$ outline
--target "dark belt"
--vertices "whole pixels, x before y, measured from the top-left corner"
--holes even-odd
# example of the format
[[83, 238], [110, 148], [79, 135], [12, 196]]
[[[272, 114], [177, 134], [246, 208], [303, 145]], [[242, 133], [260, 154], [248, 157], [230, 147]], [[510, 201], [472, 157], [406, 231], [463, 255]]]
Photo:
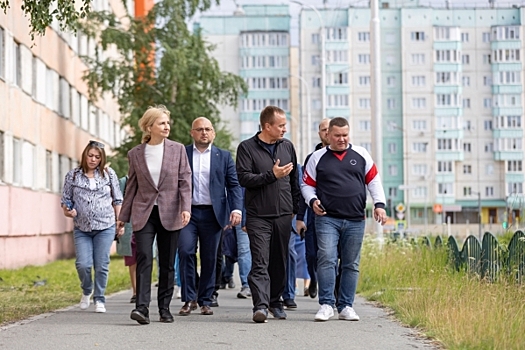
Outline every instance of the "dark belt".
[[201, 209], [213, 209], [213, 206], [211, 205], [192, 205], [192, 208]]

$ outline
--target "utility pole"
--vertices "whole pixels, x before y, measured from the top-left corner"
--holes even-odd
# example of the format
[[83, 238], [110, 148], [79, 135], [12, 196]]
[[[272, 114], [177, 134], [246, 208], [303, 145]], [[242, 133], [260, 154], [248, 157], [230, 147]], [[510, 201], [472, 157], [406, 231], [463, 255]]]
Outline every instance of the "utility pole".
[[[380, 34], [379, 4], [379, 0], [370, 0], [371, 12], [371, 19], [370, 23], [371, 41], [370, 45], [371, 51], [371, 107], [372, 117], [371, 121], [372, 139], [372, 155], [378, 172], [382, 175], [383, 155], [382, 144], [383, 140], [382, 135], [381, 80], [381, 67]], [[383, 230], [382, 226], [374, 221], [376, 234], [379, 241], [383, 242]]]

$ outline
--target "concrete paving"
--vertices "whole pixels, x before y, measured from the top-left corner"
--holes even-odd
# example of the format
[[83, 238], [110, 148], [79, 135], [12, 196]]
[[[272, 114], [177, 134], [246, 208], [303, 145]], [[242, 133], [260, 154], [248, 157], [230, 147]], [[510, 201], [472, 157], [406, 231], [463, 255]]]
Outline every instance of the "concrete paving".
[[[300, 349], [304, 350], [325, 349], [437, 349], [436, 344], [419, 337], [414, 330], [402, 326], [383, 310], [358, 297], [354, 308], [361, 318], [358, 322], [338, 320], [336, 315], [327, 322], [314, 322], [313, 318], [319, 306], [316, 299], [300, 296], [296, 298], [298, 309], [287, 310], [288, 320], [277, 320], [269, 316], [268, 323], [258, 324], [252, 322], [251, 299], [240, 299], [236, 297], [239, 288], [220, 290], [219, 307], [213, 309], [215, 314], [211, 316], [200, 315], [199, 310], [188, 316], [177, 316], [178, 311], [182, 305], [180, 299], [173, 299], [171, 309], [176, 322], [168, 324], [158, 322], [158, 315], [155, 301], [151, 303], [150, 313], [151, 325], [141, 325], [130, 319], [129, 314], [133, 307], [129, 302], [131, 291], [124, 291], [107, 297], [105, 314], [95, 313], [93, 303], [87, 311], [80, 310], [78, 304], [61, 310], [39, 316], [0, 328], [0, 349], [37, 349], [41, 350], [84, 349], [240, 349]], [[151, 295], [157, 295], [155, 287]]]

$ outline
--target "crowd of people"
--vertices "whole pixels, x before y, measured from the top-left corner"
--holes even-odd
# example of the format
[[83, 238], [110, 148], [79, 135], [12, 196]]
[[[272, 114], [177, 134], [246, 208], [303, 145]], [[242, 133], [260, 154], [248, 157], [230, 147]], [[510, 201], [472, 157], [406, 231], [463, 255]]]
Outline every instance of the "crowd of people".
[[324, 119], [319, 126], [320, 143], [301, 165], [292, 142], [285, 138], [287, 120], [284, 110], [269, 105], [260, 112], [260, 131], [238, 145], [235, 163], [230, 152], [214, 146], [215, 130], [210, 120], [202, 116], [193, 121], [190, 133], [194, 143], [186, 146], [168, 139], [171, 126], [170, 113], [163, 105], [147, 109], [138, 124], [143, 134], [142, 143], [128, 152], [129, 174], [119, 180], [113, 170], [107, 166], [104, 144], [91, 140], [82, 154], [80, 165], [66, 175], [61, 203], [65, 216], [73, 218], [77, 269], [82, 291], [80, 309], [89, 309], [92, 293], [96, 312], [106, 312], [104, 292], [107, 283], [110, 250], [114, 239], [118, 239], [117, 252], [125, 257], [124, 262], [129, 269], [135, 307], [129, 317], [140, 324], [149, 324], [153, 260], [158, 262], [157, 303], [161, 322], [174, 322], [170, 304], [176, 289], [183, 303], [177, 315], [186, 316], [200, 308], [200, 314], [210, 316], [219, 304], [218, 296], [220, 288], [236, 288], [233, 279], [233, 263], [238, 262], [241, 285], [237, 298], [252, 298], [254, 323], [265, 323], [269, 314], [278, 319], [287, 319], [286, 309], [296, 308], [297, 280], [303, 280], [304, 295], [319, 299], [320, 308], [313, 319], [327, 322], [337, 310], [339, 319], [357, 321], [359, 317], [353, 307], [359, 272], [360, 253], [364, 234], [367, 190], [373, 199], [373, 217], [380, 225], [386, 222], [385, 197], [379, 174], [369, 153], [363, 148], [349, 143], [349, 124], [345, 118]]

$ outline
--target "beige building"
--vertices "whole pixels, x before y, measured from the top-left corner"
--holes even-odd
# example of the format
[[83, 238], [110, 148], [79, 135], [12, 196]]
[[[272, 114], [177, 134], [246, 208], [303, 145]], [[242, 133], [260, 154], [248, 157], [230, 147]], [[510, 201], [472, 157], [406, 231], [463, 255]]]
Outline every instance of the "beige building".
[[[30, 40], [28, 22], [21, 10], [21, 0], [12, 0], [7, 15], [0, 11], [0, 269], [13, 268], [31, 264], [42, 264], [59, 258], [74, 256], [74, 249], [72, 233], [73, 221], [64, 217], [60, 205], [60, 199], [64, 176], [72, 168], [77, 166], [82, 150], [91, 138], [105, 143], [108, 151], [119, 144], [123, 136], [119, 124], [118, 105], [112, 99], [100, 99], [95, 103], [89, 102], [87, 87], [81, 79], [86, 66], [80, 57], [84, 55], [93, 55], [95, 50], [94, 42], [82, 34], [76, 35], [62, 32], [56, 23], [48, 29], [44, 37], [35, 37], [35, 41]], [[92, 2], [95, 10], [110, 10], [123, 14], [125, 10], [120, 0], [97, 0]]]

